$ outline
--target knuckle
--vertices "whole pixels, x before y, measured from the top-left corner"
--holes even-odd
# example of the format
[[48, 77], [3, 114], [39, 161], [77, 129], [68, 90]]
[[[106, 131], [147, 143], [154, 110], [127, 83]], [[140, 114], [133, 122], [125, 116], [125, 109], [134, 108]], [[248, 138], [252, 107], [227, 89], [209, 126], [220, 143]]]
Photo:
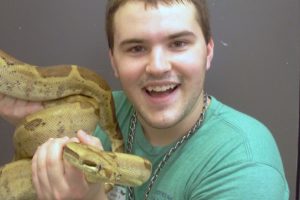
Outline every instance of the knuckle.
[[51, 169], [55, 167], [57, 164], [56, 158], [52, 156], [47, 156], [45, 163], [46, 161], [46, 165], [47, 169]]
[[55, 162], [55, 160], [51, 157], [50, 157], [46, 159], [46, 166], [49, 168], [51, 168], [56, 165]]

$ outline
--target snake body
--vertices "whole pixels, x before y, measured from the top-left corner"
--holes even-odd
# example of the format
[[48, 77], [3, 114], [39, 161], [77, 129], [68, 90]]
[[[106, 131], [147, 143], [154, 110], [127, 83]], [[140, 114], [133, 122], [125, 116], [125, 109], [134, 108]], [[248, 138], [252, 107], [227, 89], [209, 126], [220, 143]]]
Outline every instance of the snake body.
[[143, 158], [123, 153], [124, 151], [124, 145], [121, 133], [116, 119], [112, 94], [111, 90], [105, 80], [95, 73], [85, 68], [74, 65], [60, 65], [44, 67], [40, 67], [28, 64], [20, 61], [0, 50], [0, 93], [20, 99], [34, 101], [39, 101], [43, 103], [44, 109], [26, 117], [16, 128], [13, 138], [15, 153], [14, 161], [7, 164], [0, 168], [0, 199], [13, 200], [28, 200], [36, 199], [36, 194], [32, 185], [31, 178], [31, 159], [37, 147], [42, 144], [50, 138], [62, 137], [65, 136], [73, 137], [77, 130], [82, 129], [89, 133], [93, 132], [98, 123], [107, 134], [112, 144], [112, 152], [105, 152], [89, 146], [76, 143], [68, 143], [65, 147], [63, 153], [63, 157], [73, 165], [84, 172], [87, 180], [90, 182], [97, 182], [99, 181], [107, 183], [134, 186], [140, 185], [148, 179], [151, 173], [151, 163]]

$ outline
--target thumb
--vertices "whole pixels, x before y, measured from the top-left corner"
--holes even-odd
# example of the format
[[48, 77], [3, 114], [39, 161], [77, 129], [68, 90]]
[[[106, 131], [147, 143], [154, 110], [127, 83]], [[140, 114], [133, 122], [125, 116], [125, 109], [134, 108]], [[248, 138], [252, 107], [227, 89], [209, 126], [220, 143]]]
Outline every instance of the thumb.
[[80, 142], [84, 144], [90, 145], [100, 149], [101, 150], [103, 150], [103, 147], [99, 139], [95, 137], [88, 134], [82, 130], [80, 130], [77, 132], [77, 136]]

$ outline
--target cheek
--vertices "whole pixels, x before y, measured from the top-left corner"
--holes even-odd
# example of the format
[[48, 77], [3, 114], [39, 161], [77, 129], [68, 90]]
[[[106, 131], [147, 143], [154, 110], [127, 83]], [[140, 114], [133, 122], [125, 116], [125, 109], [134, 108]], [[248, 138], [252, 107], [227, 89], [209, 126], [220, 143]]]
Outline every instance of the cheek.
[[178, 70], [180, 74], [181, 74], [188, 78], [187, 79], [195, 81], [204, 75], [206, 70], [206, 58], [202, 52], [196, 51], [198, 52], [189, 52], [183, 55], [178, 56], [174, 58], [174, 63], [178, 63], [175, 65], [178, 66], [177, 69]]
[[119, 59], [119, 61], [120, 62], [116, 63], [117, 71], [118, 69], [119, 78], [123, 86], [127, 86], [130, 85], [135, 84], [138, 82], [139, 76], [140, 78], [143, 72], [143, 69], [139, 63], [131, 59]]

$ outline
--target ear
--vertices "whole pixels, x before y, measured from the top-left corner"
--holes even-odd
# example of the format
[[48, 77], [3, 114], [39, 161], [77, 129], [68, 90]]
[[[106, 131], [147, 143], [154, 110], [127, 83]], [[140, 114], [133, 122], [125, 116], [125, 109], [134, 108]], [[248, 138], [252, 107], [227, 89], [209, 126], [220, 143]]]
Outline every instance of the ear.
[[114, 56], [112, 51], [110, 48], [109, 52], [109, 56], [112, 68], [113, 68], [114, 74], [116, 78], [119, 78], [119, 74], [117, 69]]
[[207, 57], [206, 70], [209, 70], [211, 65], [212, 59], [213, 61], [214, 49], [214, 42], [212, 38], [211, 38], [208, 43], [207, 46]]

